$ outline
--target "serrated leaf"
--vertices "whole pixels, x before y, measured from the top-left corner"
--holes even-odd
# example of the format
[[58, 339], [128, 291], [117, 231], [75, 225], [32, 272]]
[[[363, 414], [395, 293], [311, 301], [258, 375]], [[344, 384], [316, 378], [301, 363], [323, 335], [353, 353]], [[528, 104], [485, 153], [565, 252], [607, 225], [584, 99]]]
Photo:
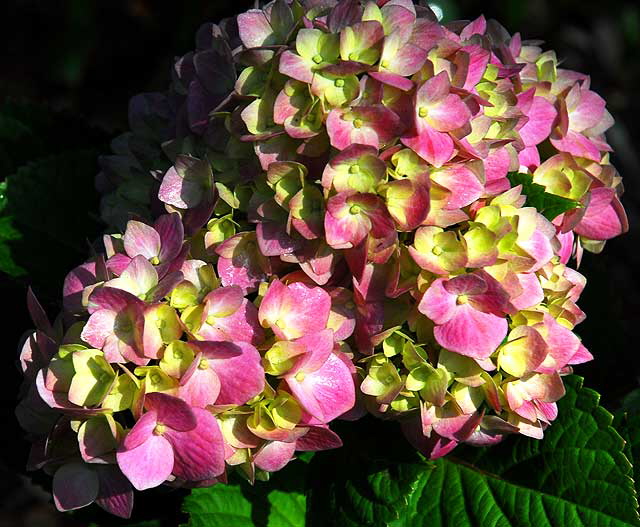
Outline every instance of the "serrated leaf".
[[525, 206], [535, 207], [544, 217], [551, 221], [559, 215], [580, 206], [580, 203], [574, 200], [555, 195], [547, 192], [544, 186], [533, 182], [533, 176], [528, 174], [512, 172], [507, 175], [512, 187], [522, 184], [522, 194], [526, 196]]
[[[567, 394], [559, 403], [560, 419], [545, 431], [545, 440], [539, 441], [521, 436], [507, 440], [500, 445], [481, 449], [459, 449], [445, 458], [432, 462], [399, 463], [391, 457], [385, 462], [389, 470], [395, 469], [413, 477], [404, 478], [403, 492], [399, 494], [396, 481], [383, 482], [377, 477], [382, 473], [372, 464], [363, 465], [363, 458], [348, 467], [352, 473], [341, 471], [323, 497], [324, 503], [311, 503], [316, 511], [328, 510], [313, 525], [390, 527], [485, 526], [603, 526], [620, 527], [639, 524], [636, 498], [631, 477], [631, 465], [623, 453], [624, 441], [611, 425], [613, 417], [598, 404], [598, 393], [583, 387], [579, 377], [566, 377]], [[388, 438], [383, 440], [390, 457], [400, 448], [390, 443]]]
[[624, 400], [622, 407], [615, 415], [614, 425], [626, 442], [625, 447], [625, 453], [627, 457], [633, 464], [633, 475], [637, 493], [640, 489], [640, 389], [636, 389], [627, 395]]
[[305, 486], [307, 470], [307, 464], [298, 460], [291, 463], [281, 471], [273, 475], [268, 482], [258, 481], [252, 486], [245, 482], [225, 484], [220, 484], [207, 488], [194, 489], [183, 503], [183, 511], [189, 514], [188, 527], [305, 527], [306, 503]]

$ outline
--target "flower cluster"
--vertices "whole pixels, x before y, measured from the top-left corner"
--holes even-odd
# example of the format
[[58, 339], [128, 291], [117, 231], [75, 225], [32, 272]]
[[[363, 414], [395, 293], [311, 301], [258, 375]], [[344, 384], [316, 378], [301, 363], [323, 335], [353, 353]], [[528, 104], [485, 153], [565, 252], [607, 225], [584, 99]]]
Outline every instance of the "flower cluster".
[[74, 509], [94, 502], [116, 515], [129, 516], [133, 502], [132, 486], [141, 491], [168, 481], [177, 486], [207, 486], [226, 479], [226, 466], [238, 468], [250, 481], [284, 467], [296, 452], [340, 447], [340, 439], [326, 424], [354, 407], [355, 393], [353, 361], [344, 342], [354, 330], [353, 316], [343, 311], [338, 300], [344, 297], [338, 287], [329, 292], [292, 277], [286, 285], [276, 279], [250, 302], [246, 289], [238, 285], [222, 286], [211, 263], [189, 258], [181, 217], [175, 213], [161, 216], [153, 225], [131, 220], [123, 236], [105, 236], [106, 252], [73, 270], [64, 281], [64, 313], [52, 326], [33, 295], [28, 298], [36, 330], [27, 335], [19, 355], [29, 390], [17, 410], [21, 423], [35, 438], [29, 465], [46, 468], [54, 473], [53, 495], [60, 510]]
[[[620, 179], [611, 163], [604, 133], [613, 123], [602, 99], [590, 89], [588, 76], [560, 68], [555, 55], [484, 19], [441, 26], [430, 11], [407, 0], [316, 2], [278, 0], [219, 25], [203, 25], [196, 38], [197, 50], [177, 60], [170, 92], [135, 97], [130, 108], [131, 132], [114, 141], [115, 155], [102, 159], [103, 216], [125, 233], [104, 237], [105, 252], [71, 272], [64, 285], [64, 315], [52, 327], [33, 298], [29, 301], [37, 330], [26, 339], [20, 358], [30, 387], [18, 414], [35, 439], [31, 465], [55, 470], [54, 491], [59, 509], [77, 508], [92, 501], [122, 516], [131, 508], [131, 485], [140, 490], [165, 483], [194, 486], [224, 481], [227, 467], [235, 467], [250, 479], [283, 467], [298, 450], [318, 450], [341, 445], [326, 424], [338, 417], [356, 418], [364, 412], [399, 421], [408, 440], [431, 459], [444, 455], [461, 442], [488, 446], [515, 432], [539, 439], [557, 415], [556, 401], [565, 393], [561, 376], [592, 357], [572, 329], [586, 317], [576, 304], [586, 280], [567, 264], [627, 230]], [[130, 212], [157, 219], [125, 221]]]

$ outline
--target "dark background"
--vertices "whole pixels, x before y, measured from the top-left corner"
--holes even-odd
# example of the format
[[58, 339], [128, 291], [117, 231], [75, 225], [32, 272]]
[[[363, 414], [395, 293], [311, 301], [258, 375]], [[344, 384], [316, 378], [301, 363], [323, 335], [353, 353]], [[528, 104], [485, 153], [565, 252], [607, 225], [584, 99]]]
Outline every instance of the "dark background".
[[[195, 31], [204, 21], [216, 21], [251, 7], [249, 1], [194, 0], [168, 3], [148, 0], [63, 0], [5, 0], [0, 8], [0, 104], [6, 101], [30, 102], [42, 112], [57, 111], [47, 145], [52, 152], [88, 147], [107, 154], [109, 139], [127, 129], [127, 104], [130, 97], [140, 92], [164, 90], [168, 84], [170, 67], [175, 57], [192, 49]], [[615, 411], [624, 396], [639, 385], [640, 364], [638, 343], [640, 326], [638, 287], [640, 267], [638, 216], [640, 211], [640, 186], [637, 176], [639, 156], [635, 146], [640, 140], [640, 7], [633, 1], [586, 2], [577, 0], [502, 0], [482, 1], [434, 1], [443, 10], [445, 19], [474, 18], [482, 12], [488, 18], [496, 18], [512, 32], [520, 30], [524, 39], [543, 39], [547, 48], [555, 49], [564, 67], [591, 74], [593, 89], [605, 98], [617, 124], [607, 134], [614, 149], [613, 162], [624, 178], [626, 190], [623, 200], [632, 230], [622, 237], [608, 242], [603, 255], [586, 255], [580, 270], [589, 280], [579, 304], [589, 317], [576, 331], [596, 358], [592, 363], [575, 368], [588, 385], [601, 393], [604, 406]], [[31, 283], [52, 317], [56, 314], [63, 276], [53, 264], [50, 278], [45, 283], [29, 276], [16, 280], [0, 274], [2, 349], [0, 401], [0, 527], [85, 524], [85, 520], [57, 514], [49, 501], [48, 476], [36, 475], [34, 486], [24, 471], [28, 447], [12, 413], [20, 381], [15, 350], [21, 334], [30, 324], [24, 301], [27, 284]], [[165, 512], [176, 508], [176, 493], [151, 495], [155, 506], [165, 502]], [[82, 254], [66, 253], [63, 270], [84, 259]], [[47, 252], [35, 255], [45, 266], [58, 257]], [[86, 237], [98, 235], [100, 224], [86, 224]], [[12, 167], [1, 167], [0, 181], [11, 173]], [[167, 525], [177, 525], [177, 519], [167, 516]], [[85, 177], [91, 181], [98, 166]], [[35, 196], [33, 200], [47, 200], [46, 196]]]

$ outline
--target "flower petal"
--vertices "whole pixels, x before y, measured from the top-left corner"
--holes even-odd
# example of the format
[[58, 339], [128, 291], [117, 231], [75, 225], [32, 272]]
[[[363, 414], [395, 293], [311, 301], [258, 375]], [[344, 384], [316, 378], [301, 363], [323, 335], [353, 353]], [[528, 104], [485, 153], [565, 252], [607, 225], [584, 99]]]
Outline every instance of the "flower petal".
[[481, 359], [488, 358], [498, 347], [508, 332], [508, 324], [506, 319], [492, 314], [477, 311], [467, 304], [457, 306], [454, 316], [442, 325], [435, 327], [434, 334], [437, 342], [446, 349], [471, 357]]
[[178, 431], [186, 431], [191, 430], [196, 427], [196, 418], [191, 407], [185, 402], [177, 397], [162, 393], [154, 392], [146, 395], [144, 405], [147, 410], [155, 410], [157, 413], [157, 421]]
[[117, 452], [116, 456], [118, 464], [123, 473], [137, 490], [143, 490], [156, 487], [164, 482], [171, 474], [174, 464], [174, 455], [172, 447], [168, 440], [160, 435], [151, 434], [144, 442], [131, 449], [122, 449]]
[[193, 412], [197, 425], [192, 430], [181, 432], [169, 429], [165, 433], [166, 440], [172, 444], [175, 462], [173, 472], [176, 477], [189, 481], [196, 481], [214, 478], [223, 473], [225, 469], [224, 454], [224, 445], [222, 435], [217, 420], [209, 411], [194, 407]]
[[99, 489], [99, 481], [97, 475], [90, 466], [84, 463], [74, 462], [61, 466], [56, 472], [53, 478], [53, 495], [56, 508], [60, 511], [65, 511], [77, 509], [84, 507], [92, 503], [96, 499]]
[[254, 458], [254, 462], [257, 468], [270, 472], [275, 472], [283, 468], [287, 463], [293, 459], [293, 455], [296, 449], [296, 442], [271, 441], [264, 445], [257, 453]]
[[304, 409], [314, 417], [325, 423], [330, 421], [351, 409], [355, 403], [355, 390], [351, 373], [345, 363], [336, 355], [332, 353], [321, 368], [309, 374], [285, 376], [285, 378], [292, 393]]

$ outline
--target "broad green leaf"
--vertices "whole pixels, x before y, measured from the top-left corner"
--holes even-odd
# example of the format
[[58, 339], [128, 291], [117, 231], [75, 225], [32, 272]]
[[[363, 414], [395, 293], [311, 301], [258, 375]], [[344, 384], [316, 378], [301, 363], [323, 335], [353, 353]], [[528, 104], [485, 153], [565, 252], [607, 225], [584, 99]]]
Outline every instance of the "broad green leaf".
[[530, 206], [535, 208], [550, 221], [559, 215], [580, 206], [579, 202], [574, 200], [555, 195], [547, 192], [544, 186], [533, 182], [533, 176], [529, 174], [511, 172], [507, 176], [512, 186], [522, 185], [522, 194], [526, 196], [525, 206]]
[[183, 502], [183, 511], [189, 514], [188, 527], [305, 527], [306, 504], [305, 485], [307, 473], [307, 464], [300, 460], [292, 462], [280, 472], [273, 474], [268, 482], [256, 481], [253, 487], [246, 482], [214, 485], [208, 488], [194, 489]]
[[[598, 405], [599, 394], [583, 387], [579, 377], [566, 377], [567, 394], [559, 403], [560, 417], [546, 432], [542, 442], [520, 436], [488, 449], [460, 448], [445, 458], [432, 462], [396, 458], [403, 447], [384, 435], [382, 425], [379, 433], [369, 435], [369, 442], [377, 441], [383, 448], [357, 456], [327, 484], [328, 489], [321, 495], [312, 496], [313, 525], [390, 527], [486, 526], [605, 526], [618, 527], [638, 525], [637, 502], [631, 476], [632, 467], [623, 452], [625, 442], [612, 426], [612, 415]], [[366, 461], [382, 451], [387, 453], [387, 460]]]

